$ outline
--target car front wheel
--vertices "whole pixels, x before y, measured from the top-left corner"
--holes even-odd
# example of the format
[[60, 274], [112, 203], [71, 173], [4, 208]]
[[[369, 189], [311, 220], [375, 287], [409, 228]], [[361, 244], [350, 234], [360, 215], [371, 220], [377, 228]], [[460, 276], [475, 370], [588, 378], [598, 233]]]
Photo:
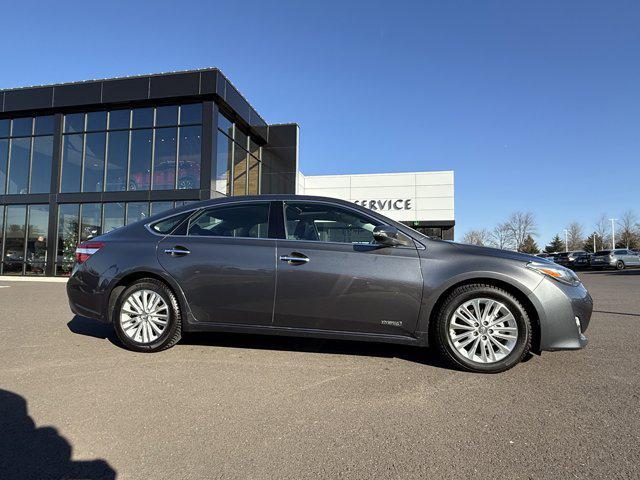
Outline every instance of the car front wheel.
[[623, 270], [625, 269], [625, 265], [623, 261], [618, 261], [616, 264], [616, 269], [619, 270]]
[[114, 308], [112, 320], [117, 336], [127, 349], [142, 352], [155, 352], [169, 348], [176, 344], [181, 338], [181, 316], [178, 302], [173, 292], [163, 283], [155, 279], [148, 278], [139, 280], [128, 287], [121, 293]]
[[470, 371], [486, 373], [498, 373], [513, 367], [527, 355], [531, 346], [531, 325], [526, 310], [514, 296], [504, 290], [492, 285], [480, 284], [471, 284], [458, 287], [446, 298], [439, 312], [435, 330], [438, 346], [443, 357], [453, 365]]

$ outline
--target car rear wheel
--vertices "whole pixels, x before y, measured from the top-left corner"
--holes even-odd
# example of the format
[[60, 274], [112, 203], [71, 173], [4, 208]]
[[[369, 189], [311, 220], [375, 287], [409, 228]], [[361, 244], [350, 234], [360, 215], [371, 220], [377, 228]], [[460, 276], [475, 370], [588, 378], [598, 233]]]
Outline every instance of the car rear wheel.
[[168, 286], [157, 280], [149, 278], [137, 281], [125, 289], [119, 297], [114, 308], [112, 319], [117, 336], [127, 349], [142, 352], [155, 352], [170, 348], [181, 339], [181, 316], [179, 307], [176, 297]]
[[438, 346], [443, 357], [453, 365], [470, 371], [486, 373], [498, 373], [513, 367], [527, 355], [531, 346], [531, 326], [526, 310], [518, 300], [508, 292], [492, 285], [472, 284], [456, 288], [445, 300], [440, 310], [435, 327]]
[[623, 270], [625, 269], [625, 265], [623, 261], [618, 261], [616, 264], [616, 269], [619, 270]]

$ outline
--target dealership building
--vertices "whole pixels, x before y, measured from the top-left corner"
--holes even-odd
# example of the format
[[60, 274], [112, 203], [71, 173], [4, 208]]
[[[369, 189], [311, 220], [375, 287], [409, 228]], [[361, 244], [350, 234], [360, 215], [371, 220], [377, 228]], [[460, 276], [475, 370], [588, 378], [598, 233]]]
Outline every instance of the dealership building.
[[453, 239], [454, 218], [453, 172], [430, 172], [353, 175], [305, 176], [300, 172], [298, 155], [299, 129], [297, 124], [268, 124], [218, 69], [211, 69], [0, 90], [0, 275], [66, 275], [71, 271], [76, 243], [184, 203], [226, 196], [284, 193], [330, 196], [349, 200], [380, 212], [432, 236]]

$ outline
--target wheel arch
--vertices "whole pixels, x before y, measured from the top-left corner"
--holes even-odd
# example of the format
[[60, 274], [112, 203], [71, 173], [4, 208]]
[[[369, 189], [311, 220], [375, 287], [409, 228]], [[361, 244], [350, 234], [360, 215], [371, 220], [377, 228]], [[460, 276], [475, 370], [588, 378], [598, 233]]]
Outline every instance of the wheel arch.
[[186, 320], [190, 314], [184, 294], [177, 283], [167, 274], [149, 270], [135, 270], [127, 273], [117, 279], [110, 288], [106, 312], [106, 322], [112, 323], [113, 310], [117, 300], [120, 295], [128, 286], [137, 281], [146, 278], [150, 278], [164, 283], [173, 293], [176, 297], [184, 320]]
[[502, 289], [514, 296], [524, 307], [528, 315], [531, 322], [532, 332], [531, 352], [539, 354], [540, 350], [541, 333], [540, 318], [537, 309], [528, 297], [524, 290], [515, 285], [504, 280], [492, 277], [473, 277], [458, 281], [448, 286], [439, 294], [436, 301], [430, 311], [428, 319], [427, 332], [428, 339], [432, 337], [433, 329], [436, 322], [436, 317], [440, 310], [443, 303], [452, 291], [461, 286], [474, 284], [489, 285]]

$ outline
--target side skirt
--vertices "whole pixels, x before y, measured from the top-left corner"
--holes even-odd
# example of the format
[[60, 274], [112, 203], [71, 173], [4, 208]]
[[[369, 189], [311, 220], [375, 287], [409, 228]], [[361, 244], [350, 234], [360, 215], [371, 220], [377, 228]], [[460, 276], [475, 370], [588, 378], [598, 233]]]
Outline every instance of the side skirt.
[[344, 340], [377, 342], [419, 346], [426, 346], [425, 338], [421, 336], [417, 337], [397, 335], [374, 334], [355, 332], [348, 332], [328, 330], [309, 329], [288, 327], [246, 325], [215, 323], [187, 323], [182, 326], [185, 332], [212, 332], [243, 333], [300, 337]]

